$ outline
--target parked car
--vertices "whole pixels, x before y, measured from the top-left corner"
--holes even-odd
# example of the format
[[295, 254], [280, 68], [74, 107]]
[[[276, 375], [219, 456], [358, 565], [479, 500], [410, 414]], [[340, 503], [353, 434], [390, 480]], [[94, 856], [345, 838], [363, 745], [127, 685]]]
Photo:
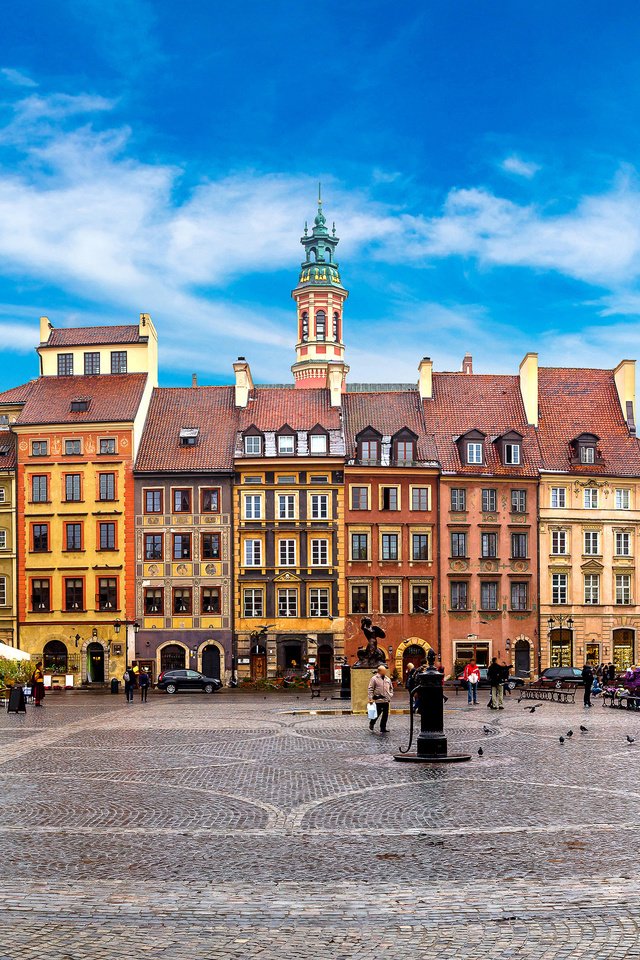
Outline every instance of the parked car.
[[582, 670], [577, 667], [557, 667], [553, 668], [548, 668], [543, 671], [538, 679], [533, 685], [548, 686], [559, 686], [563, 684], [571, 684], [577, 686], [583, 685], [582, 674]]
[[157, 684], [158, 689], [165, 690], [169, 695], [181, 691], [191, 691], [196, 690], [210, 694], [219, 690], [223, 684], [219, 679], [207, 677], [197, 671], [185, 669], [186, 670], [172, 670], [161, 672]]
[[[524, 685], [524, 680], [520, 677], [510, 675], [505, 685], [511, 690]], [[479, 670], [480, 676], [479, 687], [490, 687], [491, 685], [487, 676], [487, 667], [480, 667]], [[466, 689], [467, 685], [466, 681], [463, 680], [463, 675], [461, 672], [457, 678], [463, 688]]]

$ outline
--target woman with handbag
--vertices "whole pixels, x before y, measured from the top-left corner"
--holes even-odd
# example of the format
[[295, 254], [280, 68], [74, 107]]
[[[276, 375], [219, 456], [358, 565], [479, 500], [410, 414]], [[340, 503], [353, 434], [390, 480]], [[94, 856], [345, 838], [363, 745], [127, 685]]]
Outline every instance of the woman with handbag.
[[464, 669], [462, 678], [467, 684], [468, 700], [468, 704], [478, 705], [477, 696], [478, 685], [480, 678], [480, 674], [479, 669], [473, 657], [467, 664]]
[[[386, 664], [380, 663], [368, 686], [368, 705], [369, 729], [373, 731], [378, 718], [380, 718], [380, 731], [386, 734], [390, 703], [393, 696], [393, 688], [391, 680], [386, 675]], [[376, 710], [374, 715], [372, 706]]]

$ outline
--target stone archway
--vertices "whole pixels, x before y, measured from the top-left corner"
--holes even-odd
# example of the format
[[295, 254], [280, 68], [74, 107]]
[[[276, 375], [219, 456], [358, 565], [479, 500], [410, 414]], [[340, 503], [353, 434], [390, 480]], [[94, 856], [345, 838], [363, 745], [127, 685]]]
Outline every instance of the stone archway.
[[164, 643], [158, 647], [156, 652], [157, 666], [157, 672], [158, 676], [164, 671], [172, 669], [186, 669], [189, 665], [189, 649], [183, 644], [177, 641], [172, 640]]
[[396, 650], [395, 659], [395, 667], [398, 676], [404, 680], [403, 672], [404, 668], [404, 655], [406, 650], [412, 646], [420, 647], [424, 652], [425, 660], [431, 647], [429, 643], [421, 638], [417, 637], [409, 637], [401, 642]]
[[210, 669], [213, 664], [217, 661], [218, 678], [224, 681], [226, 674], [225, 650], [222, 644], [213, 638], [209, 638], [201, 643], [198, 649], [197, 656], [197, 669], [204, 674], [216, 676], [216, 674], [207, 673], [206, 667]]

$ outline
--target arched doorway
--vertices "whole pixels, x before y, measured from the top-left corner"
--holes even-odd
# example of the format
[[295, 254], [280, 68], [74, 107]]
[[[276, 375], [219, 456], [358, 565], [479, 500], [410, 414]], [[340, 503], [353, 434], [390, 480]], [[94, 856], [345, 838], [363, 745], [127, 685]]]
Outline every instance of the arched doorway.
[[278, 645], [278, 668], [281, 673], [288, 675], [292, 674], [297, 675], [302, 673], [304, 654], [303, 642], [299, 639], [295, 637], [286, 637]]
[[267, 670], [267, 663], [266, 648], [261, 645], [255, 645], [251, 648], [250, 661], [250, 676], [253, 683], [266, 678]]
[[560, 628], [557, 628], [550, 631], [550, 667], [567, 667], [573, 665], [572, 646], [572, 630]]
[[529, 641], [523, 638], [519, 638], [515, 644], [515, 672], [517, 677], [528, 677], [531, 671], [530, 646]]
[[420, 667], [426, 660], [426, 652], [423, 647], [417, 644], [411, 644], [404, 648], [402, 656], [402, 680], [405, 684], [408, 672], [408, 666], [411, 662], [415, 668]]
[[212, 644], [209, 644], [203, 648], [202, 657], [202, 673], [206, 676], [210, 678], [220, 679], [220, 651], [218, 647]]
[[618, 673], [624, 671], [635, 662], [634, 657], [634, 630], [626, 628], [619, 628], [613, 630], [612, 649], [613, 647], [612, 659]]
[[43, 665], [44, 673], [51, 674], [66, 674], [68, 671], [68, 653], [66, 645], [61, 640], [51, 640], [46, 643], [43, 650]]
[[172, 670], [185, 669], [185, 656], [186, 652], [183, 646], [176, 644], [169, 644], [160, 651], [161, 663], [161, 672]]
[[[428, 642], [419, 637], [414, 636], [402, 641], [398, 646], [393, 659], [389, 663], [389, 668], [395, 668], [398, 677], [405, 681], [407, 672], [406, 667], [410, 661], [416, 666], [424, 662], [431, 647]], [[412, 652], [405, 657], [405, 655], [408, 651]]]
[[333, 683], [333, 648], [331, 644], [321, 644], [318, 648], [318, 659], [319, 677], [320, 683]]
[[104, 649], [101, 643], [94, 641], [87, 645], [87, 678], [90, 683], [104, 683], [105, 679], [105, 660]]

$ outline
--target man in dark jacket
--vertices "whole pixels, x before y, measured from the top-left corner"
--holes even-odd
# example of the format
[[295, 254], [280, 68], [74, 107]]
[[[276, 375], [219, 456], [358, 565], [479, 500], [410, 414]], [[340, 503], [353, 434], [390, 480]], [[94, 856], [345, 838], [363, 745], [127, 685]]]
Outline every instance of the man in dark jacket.
[[490, 665], [487, 671], [487, 677], [491, 686], [491, 696], [490, 709], [504, 709], [503, 704], [503, 670], [498, 662], [496, 657], [493, 657]]
[[593, 684], [593, 671], [591, 666], [586, 662], [582, 670], [582, 678], [584, 685], [584, 707], [591, 707], [591, 692]]

